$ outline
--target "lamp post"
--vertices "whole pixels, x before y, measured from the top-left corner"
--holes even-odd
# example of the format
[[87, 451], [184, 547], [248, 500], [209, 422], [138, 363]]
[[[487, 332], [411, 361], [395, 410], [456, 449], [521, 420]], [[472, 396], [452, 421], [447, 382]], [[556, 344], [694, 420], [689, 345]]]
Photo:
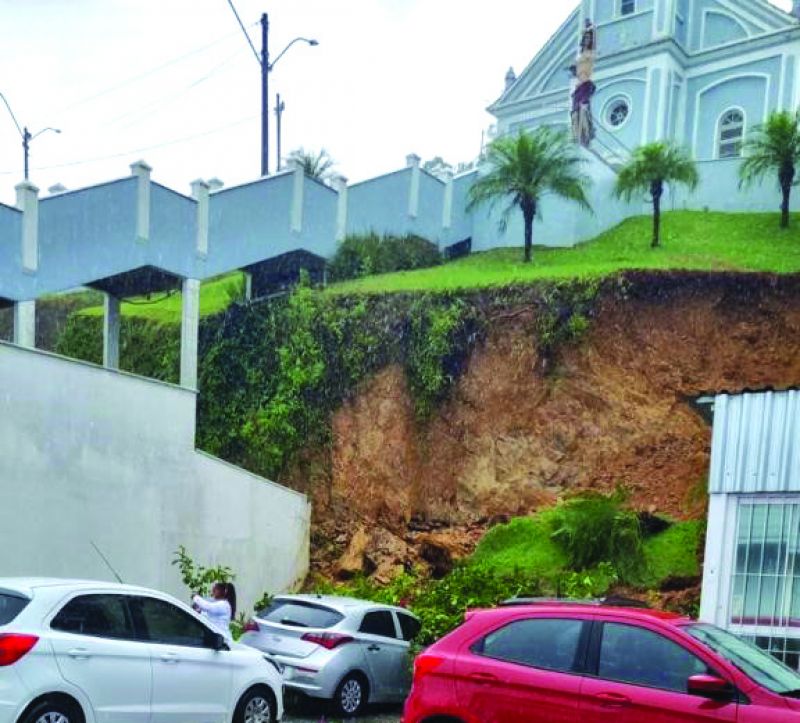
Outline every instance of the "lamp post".
[[269, 76], [277, 63], [289, 49], [297, 42], [304, 42], [313, 47], [319, 45], [317, 40], [301, 37], [294, 38], [277, 56], [274, 61], [270, 62], [269, 51], [269, 21], [267, 13], [263, 13], [261, 18], [262, 40], [262, 49], [260, 57], [262, 94], [261, 105], [262, 124], [261, 155], [261, 175], [266, 177], [269, 173]]
[[50, 131], [61, 134], [59, 129], [48, 127], [44, 128], [32, 135], [27, 127], [22, 128], [19, 124], [15, 115], [8, 101], [4, 95], [0, 92], [0, 97], [5, 105], [15, 125], [18, 132], [21, 135], [24, 154], [24, 176], [25, 180], [29, 180], [29, 165], [30, 143], [31, 141], [46, 131]]
[[60, 134], [62, 130], [51, 127], [47, 127], [40, 130], [34, 134], [31, 134], [27, 127], [24, 127], [22, 132], [24, 156], [24, 176], [25, 180], [29, 180], [29, 166], [30, 142], [40, 135], [48, 131]]

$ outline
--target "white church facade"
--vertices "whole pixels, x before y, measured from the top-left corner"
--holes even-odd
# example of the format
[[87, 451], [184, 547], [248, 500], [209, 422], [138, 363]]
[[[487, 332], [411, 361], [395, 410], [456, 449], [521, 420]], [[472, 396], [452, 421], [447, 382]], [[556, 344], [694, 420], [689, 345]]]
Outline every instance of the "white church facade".
[[568, 125], [571, 104], [569, 66], [575, 62], [579, 38], [588, 20], [596, 27], [595, 93], [591, 104], [597, 134], [591, 152], [612, 166], [623, 161], [637, 145], [667, 139], [688, 148], [700, 165], [703, 184], [692, 200], [676, 199], [676, 205], [721, 210], [776, 210], [778, 200], [770, 183], [754, 193], [739, 194], [735, 176], [746, 134], [776, 109], [796, 110], [800, 104], [800, 4], [795, 0], [792, 13], [785, 12], [765, 0], [584, 0], [518, 78], [509, 70], [504, 93], [488, 110], [497, 118], [497, 133], [504, 134], [543, 125]]

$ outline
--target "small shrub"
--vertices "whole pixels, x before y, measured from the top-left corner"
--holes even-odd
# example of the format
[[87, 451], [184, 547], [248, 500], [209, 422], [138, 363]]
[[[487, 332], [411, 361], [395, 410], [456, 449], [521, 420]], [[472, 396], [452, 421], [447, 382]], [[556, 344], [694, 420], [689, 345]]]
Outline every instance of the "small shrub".
[[181, 545], [176, 552], [172, 564], [180, 569], [182, 581], [191, 593], [205, 596], [209, 594], [214, 583], [219, 582], [230, 582], [236, 578], [233, 572], [228, 566], [219, 566], [207, 568], [196, 564], [189, 554], [185, 547]]
[[441, 261], [441, 255], [436, 245], [427, 240], [412, 234], [403, 236], [379, 235], [372, 232], [365, 234], [348, 236], [342, 241], [329, 265], [329, 273], [332, 281], [339, 281], [395, 271], [410, 270], [438, 265]]
[[587, 570], [605, 562], [614, 566], [623, 581], [634, 582], [643, 574], [645, 566], [640, 522], [635, 512], [624, 507], [628, 496], [619, 488], [615, 493], [608, 495], [596, 493], [585, 494], [562, 503], [548, 514], [552, 530], [552, 537], [568, 556], [568, 568], [576, 571]]

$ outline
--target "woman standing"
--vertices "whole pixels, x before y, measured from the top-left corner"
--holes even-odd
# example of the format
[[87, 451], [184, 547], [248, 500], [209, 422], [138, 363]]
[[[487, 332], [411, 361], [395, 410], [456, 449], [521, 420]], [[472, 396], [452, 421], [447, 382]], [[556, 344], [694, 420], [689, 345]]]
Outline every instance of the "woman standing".
[[210, 600], [196, 594], [192, 600], [193, 608], [207, 617], [210, 623], [228, 639], [232, 639], [230, 628], [231, 621], [236, 613], [236, 593], [233, 583], [217, 582], [212, 589], [212, 596]]

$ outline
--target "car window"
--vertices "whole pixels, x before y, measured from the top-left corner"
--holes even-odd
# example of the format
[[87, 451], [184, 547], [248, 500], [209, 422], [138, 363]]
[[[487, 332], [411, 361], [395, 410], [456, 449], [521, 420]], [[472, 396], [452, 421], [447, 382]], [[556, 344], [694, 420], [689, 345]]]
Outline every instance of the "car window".
[[269, 622], [298, 627], [321, 628], [329, 628], [339, 623], [345, 616], [329, 608], [305, 602], [277, 599], [257, 614], [259, 618]]
[[474, 653], [497, 659], [555, 671], [570, 672], [576, 669], [576, 660], [583, 624], [581, 620], [539, 618], [514, 621], [486, 636], [472, 647]]
[[598, 676], [605, 679], [685, 693], [687, 692], [687, 682], [690, 676], [712, 672], [704, 662], [675, 642], [655, 632], [635, 626], [613, 623], [604, 623], [599, 659]]
[[365, 614], [362, 621], [359, 631], [363, 633], [397, 639], [397, 636], [393, 618], [390, 611], [373, 611]]
[[0, 626], [5, 625], [13, 621], [29, 602], [28, 598], [8, 593], [0, 593]]
[[51, 622], [52, 629], [75, 634], [106, 638], [134, 640], [135, 636], [127, 597], [122, 595], [83, 595], [72, 599], [64, 605]]
[[419, 633], [422, 624], [415, 618], [410, 615], [400, 612], [397, 613], [403, 640], [408, 641], [413, 641]]
[[142, 622], [145, 628], [143, 632], [146, 639], [157, 643], [189, 647], [205, 647], [209, 646], [212, 631], [188, 613], [167, 602], [152, 598], [138, 598], [136, 603], [141, 613]]

